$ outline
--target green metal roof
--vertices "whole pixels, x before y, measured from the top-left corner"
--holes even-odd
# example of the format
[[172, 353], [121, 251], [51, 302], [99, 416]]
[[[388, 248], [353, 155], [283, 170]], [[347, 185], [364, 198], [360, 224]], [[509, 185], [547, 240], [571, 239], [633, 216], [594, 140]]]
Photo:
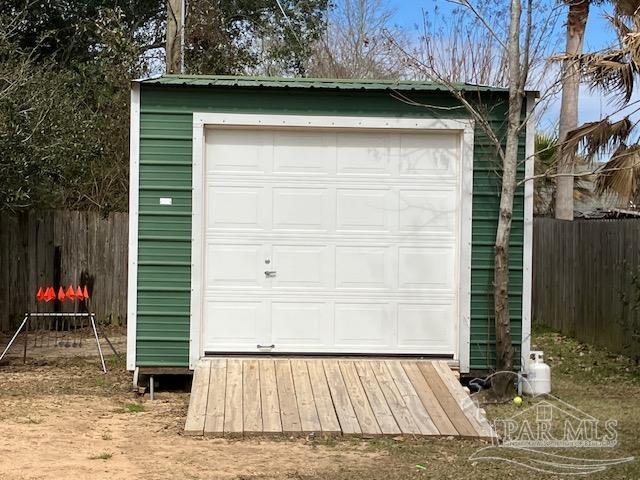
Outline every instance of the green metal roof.
[[[379, 90], [432, 91], [447, 91], [447, 87], [439, 83], [426, 81], [388, 80], [346, 79], [312, 78], [292, 78], [257, 76], [192, 75], [164, 75], [159, 77], [139, 80], [139, 83], [169, 86], [204, 86], [227, 87], [278, 88], [297, 88], [335, 90]], [[506, 92], [508, 88], [466, 83], [455, 83], [454, 86], [461, 91]]]

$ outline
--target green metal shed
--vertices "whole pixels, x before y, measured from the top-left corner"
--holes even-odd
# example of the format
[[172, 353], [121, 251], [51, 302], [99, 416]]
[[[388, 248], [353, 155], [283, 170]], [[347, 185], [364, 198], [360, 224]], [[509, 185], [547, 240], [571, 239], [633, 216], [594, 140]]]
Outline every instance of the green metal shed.
[[[491, 369], [494, 356], [492, 280], [493, 249], [500, 193], [499, 162], [489, 140], [447, 88], [426, 82], [169, 75], [133, 82], [131, 99], [130, 216], [127, 369], [193, 368], [199, 358], [221, 354], [400, 355], [447, 358], [458, 362], [461, 372]], [[524, 358], [529, 352], [533, 190], [529, 181], [516, 194], [510, 254], [510, 308], [518, 358]], [[457, 86], [472, 101], [485, 105], [489, 122], [498, 132], [506, 126], [507, 90], [500, 88], [462, 84]], [[521, 139], [519, 178], [533, 171], [533, 123]], [[534, 95], [528, 95], [523, 115], [532, 107]]]

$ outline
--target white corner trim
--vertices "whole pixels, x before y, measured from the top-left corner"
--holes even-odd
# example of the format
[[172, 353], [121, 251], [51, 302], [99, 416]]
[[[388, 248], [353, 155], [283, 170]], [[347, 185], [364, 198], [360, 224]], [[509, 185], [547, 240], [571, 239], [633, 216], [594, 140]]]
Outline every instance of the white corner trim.
[[137, 287], [138, 265], [138, 219], [139, 197], [139, 145], [140, 123], [140, 87], [139, 83], [133, 83], [131, 89], [130, 130], [130, 170], [129, 193], [129, 223], [128, 268], [127, 311], [127, 355], [126, 362], [127, 370], [133, 371], [136, 366], [136, 344], [137, 330], [136, 326], [137, 310]]
[[[523, 268], [522, 315], [521, 366], [525, 365], [530, 352], [531, 336], [532, 292], [532, 265], [533, 243], [533, 208], [534, 182], [531, 180], [524, 183], [524, 223]], [[525, 142], [525, 178], [531, 178], [534, 174], [535, 152], [535, 128], [536, 124], [533, 111], [537, 99], [532, 95], [528, 95], [526, 99], [527, 103], [526, 110], [527, 120]]]
[[189, 365], [192, 370], [202, 354], [203, 291], [204, 229], [204, 187], [206, 174], [205, 167], [205, 130], [207, 126], [250, 127], [325, 128], [383, 130], [392, 129], [434, 131], [458, 131], [461, 135], [461, 168], [460, 191], [461, 209], [459, 227], [458, 279], [459, 285], [457, 339], [457, 352], [453, 357], [459, 361], [461, 371], [469, 372], [470, 350], [471, 265], [473, 162], [474, 122], [468, 119], [428, 119], [381, 117], [321, 116], [213, 113], [193, 112], [192, 207], [190, 330]]
[[201, 356], [201, 336], [203, 291], [202, 287], [204, 273], [203, 269], [204, 253], [204, 220], [203, 213], [204, 209], [205, 161], [205, 143], [204, 122], [195, 120], [197, 116], [194, 112], [193, 123], [192, 152], [193, 156], [192, 163], [192, 215], [191, 244], [191, 285], [190, 308], [189, 368], [193, 370]]
[[458, 356], [460, 373], [468, 373], [470, 369], [470, 354], [471, 306], [472, 223], [473, 187], [473, 161], [474, 129], [472, 124], [467, 124], [461, 137], [461, 157], [462, 161], [460, 191], [460, 199], [461, 209], [460, 213], [459, 258], [458, 270], [459, 274], [459, 306], [458, 317], [459, 321], [458, 340]]

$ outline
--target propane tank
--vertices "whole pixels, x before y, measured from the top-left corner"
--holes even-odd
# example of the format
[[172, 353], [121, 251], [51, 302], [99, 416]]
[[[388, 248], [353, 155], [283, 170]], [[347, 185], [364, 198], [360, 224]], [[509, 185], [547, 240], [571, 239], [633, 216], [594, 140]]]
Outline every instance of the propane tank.
[[531, 350], [526, 369], [527, 377], [524, 381], [523, 386], [523, 391], [528, 395], [533, 395], [548, 394], [551, 390], [551, 373], [550, 368], [544, 361], [544, 353], [541, 351], [532, 351]]

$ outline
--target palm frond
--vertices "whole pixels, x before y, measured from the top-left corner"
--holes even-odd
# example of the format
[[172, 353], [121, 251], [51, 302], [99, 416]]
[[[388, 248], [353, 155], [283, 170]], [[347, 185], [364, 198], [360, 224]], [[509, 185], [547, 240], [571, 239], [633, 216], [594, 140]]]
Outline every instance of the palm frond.
[[587, 158], [591, 160], [595, 155], [609, 152], [617, 145], [626, 140], [631, 132], [633, 125], [631, 121], [627, 116], [622, 119], [611, 123], [608, 118], [599, 121], [586, 123], [568, 133], [566, 140], [562, 148], [562, 154], [568, 156], [575, 156], [580, 147], [584, 148]]
[[623, 17], [627, 17], [631, 18], [637, 15], [640, 8], [640, 0], [617, 0], [614, 2], [615, 6], [615, 12], [617, 16]]
[[535, 136], [535, 167], [536, 173], [541, 173], [547, 170], [552, 166], [554, 161], [555, 161], [558, 149], [558, 140], [556, 135], [542, 132], [537, 132]]
[[578, 60], [580, 62], [584, 77], [590, 85], [592, 89], [600, 89], [609, 92], [614, 92], [621, 96], [620, 103], [624, 104], [629, 102], [632, 96], [634, 84], [634, 74], [638, 73], [638, 64], [629, 60], [626, 50], [620, 49], [613, 49], [606, 53], [585, 54], [580, 56]]
[[626, 34], [622, 40], [623, 47], [629, 55], [629, 59], [633, 64], [635, 73], [637, 73], [639, 69], [640, 61], [640, 34], [637, 30]]
[[596, 185], [596, 191], [600, 194], [611, 192], [616, 193], [620, 199], [627, 203], [631, 201], [637, 203], [640, 199], [640, 145], [636, 145], [628, 146], [622, 143], [616, 150], [609, 161], [597, 172]]

